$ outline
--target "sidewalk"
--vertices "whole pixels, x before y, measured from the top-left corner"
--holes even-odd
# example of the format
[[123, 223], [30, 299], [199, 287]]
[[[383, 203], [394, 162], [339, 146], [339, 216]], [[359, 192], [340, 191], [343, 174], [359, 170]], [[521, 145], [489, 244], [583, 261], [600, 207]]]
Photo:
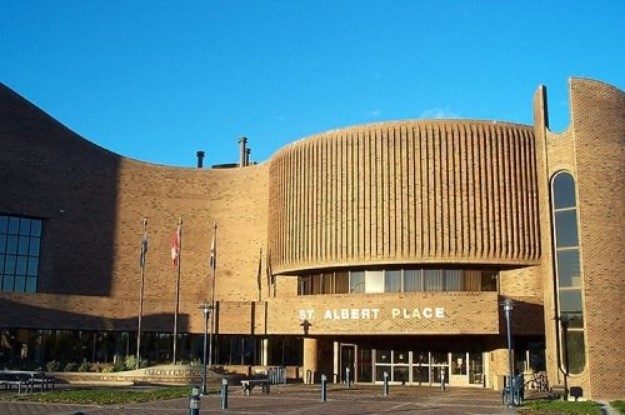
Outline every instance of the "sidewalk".
[[[424, 413], [429, 415], [492, 414], [515, 414], [515, 409], [504, 408], [500, 404], [500, 393], [492, 390], [451, 388], [441, 392], [439, 388], [406, 386], [391, 386], [389, 396], [383, 396], [382, 386], [364, 385], [357, 385], [348, 390], [339, 385], [329, 385], [326, 402], [321, 402], [320, 385], [277, 385], [272, 387], [270, 395], [263, 395], [259, 389], [254, 389], [251, 396], [241, 396], [239, 387], [230, 387], [228, 410], [221, 410], [221, 400], [219, 394], [202, 397], [200, 414], [232, 413], [237, 414], [277, 414], [300, 415], [341, 414], [347, 415], [402, 414]], [[58, 414], [67, 415], [81, 412], [86, 415], [95, 414], [107, 414], [122, 415], [131, 414], [154, 415], [188, 415], [189, 399], [170, 400], [118, 406], [53, 405], [7, 402], [0, 402], [0, 415], [39, 415]]]

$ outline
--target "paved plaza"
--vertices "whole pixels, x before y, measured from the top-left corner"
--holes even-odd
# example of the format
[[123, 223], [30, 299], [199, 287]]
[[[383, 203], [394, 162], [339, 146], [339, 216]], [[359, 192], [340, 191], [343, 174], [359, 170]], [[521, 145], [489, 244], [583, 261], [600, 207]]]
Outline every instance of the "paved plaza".
[[[357, 385], [349, 389], [339, 385], [329, 385], [326, 402], [321, 402], [320, 385], [281, 385], [272, 387], [270, 394], [264, 396], [259, 388], [253, 390], [250, 396], [241, 395], [239, 387], [231, 387], [228, 402], [228, 409], [222, 410], [219, 394], [204, 396], [201, 400], [200, 414], [228, 413], [237, 414], [264, 414], [315, 415], [331, 414], [335, 415], [386, 414], [480, 414], [514, 414], [515, 410], [501, 406], [499, 393], [491, 390], [460, 388], [449, 388], [445, 391], [431, 387], [423, 387], [391, 386], [389, 395], [384, 397], [382, 386], [364, 385]], [[40, 415], [57, 414], [68, 415], [77, 413], [90, 414], [108, 414], [183, 415], [189, 413], [189, 399], [170, 400], [128, 405], [99, 406], [79, 405], [46, 404], [17, 402], [0, 402], [0, 415]]]

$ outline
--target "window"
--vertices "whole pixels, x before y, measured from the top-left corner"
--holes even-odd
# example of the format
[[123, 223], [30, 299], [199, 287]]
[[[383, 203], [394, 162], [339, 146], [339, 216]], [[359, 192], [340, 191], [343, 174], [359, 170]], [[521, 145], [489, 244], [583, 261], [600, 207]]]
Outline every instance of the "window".
[[[380, 293], [418, 292], [429, 291], [435, 292], [450, 291], [465, 291], [478, 292], [497, 291], [497, 280], [498, 272], [494, 270], [487, 270], [471, 269], [467, 270], [457, 269], [395, 269], [391, 270], [373, 270], [341, 271], [318, 273], [298, 276], [298, 295]], [[575, 274], [580, 273], [574, 269], [565, 272]]]
[[401, 270], [386, 270], [385, 275], [384, 292], [402, 292], [401, 279]]
[[582, 372], [585, 366], [585, 344], [583, 326], [584, 319], [580, 262], [580, 254], [575, 182], [573, 176], [566, 172], [559, 172], [552, 179], [552, 211], [554, 227], [554, 245], [555, 255], [554, 262], [555, 276], [558, 295], [558, 305], [557, 316], [561, 323], [559, 327], [559, 337], [561, 346], [560, 355], [560, 362], [564, 367], [568, 363], [564, 370], [576, 374]]
[[40, 251], [42, 228], [42, 221], [38, 219], [4, 215], [0, 215], [0, 283], [2, 291], [9, 292], [36, 292], [39, 267]]

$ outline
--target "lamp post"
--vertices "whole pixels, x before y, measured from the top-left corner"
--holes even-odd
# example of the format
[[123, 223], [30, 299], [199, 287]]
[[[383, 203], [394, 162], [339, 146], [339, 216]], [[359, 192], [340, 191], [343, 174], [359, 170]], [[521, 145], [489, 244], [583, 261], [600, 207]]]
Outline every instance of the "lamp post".
[[206, 370], [207, 348], [207, 341], [208, 321], [210, 313], [212, 306], [206, 302], [206, 299], [203, 304], [199, 308], [203, 311], [204, 317], [204, 328], [203, 351], [203, 357], [202, 364], [203, 368], [202, 375], [202, 395], [207, 395], [206, 380]]
[[569, 364], [568, 336], [568, 330], [570, 323], [570, 317], [566, 314], [562, 314], [559, 319], [561, 325], [562, 333], [562, 338], [563, 346], [562, 348], [564, 356], [564, 400], [568, 400], [568, 386]]
[[514, 406], [514, 396], [513, 392], [514, 376], [514, 371], [512, 349], [512, 345], [510, 317], [511, 312], [513, 309], [513, 302], [509, 299], [505, 299], [503, 303], [503, 309], [505, 313], [507, 332], [507, 341], [509, 364], [509, 372], [508, 395], [508, 406]]

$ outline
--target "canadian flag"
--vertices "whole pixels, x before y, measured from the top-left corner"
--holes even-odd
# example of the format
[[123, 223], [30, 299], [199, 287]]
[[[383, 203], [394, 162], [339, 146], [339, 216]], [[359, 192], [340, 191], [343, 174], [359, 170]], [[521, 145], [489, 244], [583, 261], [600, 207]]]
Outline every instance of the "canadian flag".
[[181, 232], [180, 225], [178, 225], [178, 227], [173, 237], [171, 252], [171, 255], [174, 267], [178, 265], [178, 263], [180, 255], [180, 242]]

